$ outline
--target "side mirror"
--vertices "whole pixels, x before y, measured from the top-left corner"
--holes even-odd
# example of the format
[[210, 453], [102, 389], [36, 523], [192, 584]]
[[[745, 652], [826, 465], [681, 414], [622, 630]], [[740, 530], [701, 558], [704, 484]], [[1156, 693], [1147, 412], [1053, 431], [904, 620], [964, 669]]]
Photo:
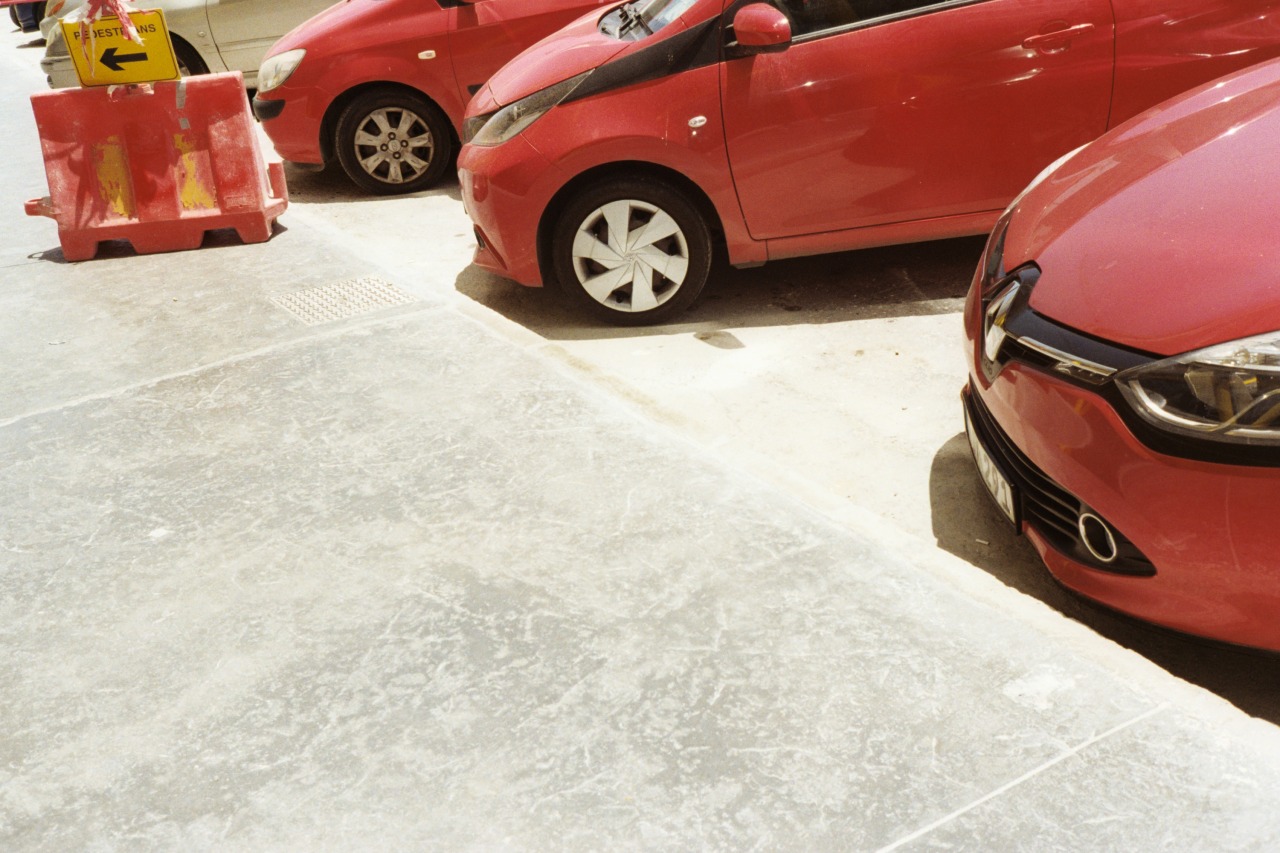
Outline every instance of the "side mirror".
[[767, 3], [760, 2], [746, 5], [735, 14], [733, 22], [734, 37], [738, 47], [736, 54], [743, 56], [757, 53], [776, 52], [784, 51], [792, 42], [792, 30], [788, 18], [777, 8]]

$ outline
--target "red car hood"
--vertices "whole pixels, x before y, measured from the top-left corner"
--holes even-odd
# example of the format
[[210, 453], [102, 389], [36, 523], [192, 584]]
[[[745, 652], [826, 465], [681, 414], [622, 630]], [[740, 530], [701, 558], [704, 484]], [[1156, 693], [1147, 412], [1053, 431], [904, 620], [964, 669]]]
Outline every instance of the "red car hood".
[[296, 48], [312, 48], [322, 40], [340, 39], [354, 25], [362, 24], [364, 18], [372, 12], [388, 11], [393, 14], [398, 8], [398, 4], [384, 0], [345, 0], [329, 7], [303, 22], [287, 33], [270, 48], [266, 55], [271, 56]]
[[[652, 43], [652, 39], [637, 41], [622, 41], [599, 32], [599, 22], [613, 7], [591, 12], [522, 52], [496, 73], [476, 96], [467, 111], [468, 115], [487, 113], [588, 70], [601, 66], [621, 54]], [[657, 37], [662, 38], [684, 29], [678, 22], [663, 29]]]
[[1006, 267], [1034, 259], [1044, 271], [1029, 303], [1040, 314], [1087, 334], [1156, 354], [1173, 355], [1217, 343], [1280, 329], [1280, 86], [1280, 60], [1234, 74], [1169, 101], [1121, 125], [1075, 155], [1019, 202], [1006, 242]]

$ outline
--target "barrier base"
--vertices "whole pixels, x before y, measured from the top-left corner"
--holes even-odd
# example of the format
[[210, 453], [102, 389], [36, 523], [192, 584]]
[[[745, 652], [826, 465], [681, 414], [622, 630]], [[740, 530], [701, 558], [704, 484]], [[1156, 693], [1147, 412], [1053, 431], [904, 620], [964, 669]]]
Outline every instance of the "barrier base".
[[[201, 246], [208, 231], [232, 229], [245, 244], [266, 242], [271, 238], [275, 221], [287, 208], [287, 192], [282, 164], [273, 162], [266, 165], [275, 198], [262, 209], [240, 213], [216, 213], [160, 223], [146, 222], [129, 222], [69, 228], [59, 227], [59, 240], [64, 258], [68, 261], [82, 261], [96, 258], [100, 242], [116, 240], [128, 241], [137, 254], [152, 254], [195, 249]], [[26, 201], [25, 210], [28, 215], [60, 219], [50, 196]]]

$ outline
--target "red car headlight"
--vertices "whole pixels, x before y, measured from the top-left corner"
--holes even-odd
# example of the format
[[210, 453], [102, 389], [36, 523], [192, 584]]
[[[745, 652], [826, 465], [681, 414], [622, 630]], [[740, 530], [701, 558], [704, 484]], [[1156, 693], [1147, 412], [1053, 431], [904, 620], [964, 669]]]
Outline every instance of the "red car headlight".
[[1253, 445], [1280, 445], [1280, 332], [1230, 342], [1126, 370], [1115, 379], [1128, 404], [1149, 424], [1169, 432], [1216, 441]]

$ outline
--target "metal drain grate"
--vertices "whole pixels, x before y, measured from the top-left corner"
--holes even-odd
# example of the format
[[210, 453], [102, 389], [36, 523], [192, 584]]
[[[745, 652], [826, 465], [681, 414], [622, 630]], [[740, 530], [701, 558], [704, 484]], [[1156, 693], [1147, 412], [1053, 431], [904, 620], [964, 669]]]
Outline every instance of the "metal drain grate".
[[417, 302], [416, 298], [390, 283], [375, 277], [361, 277], [324, 286], [271, 296], [271, 301], [291, 313], [304, 323], [311, 326], [332, 322], [369, 313], [386, 308]]

